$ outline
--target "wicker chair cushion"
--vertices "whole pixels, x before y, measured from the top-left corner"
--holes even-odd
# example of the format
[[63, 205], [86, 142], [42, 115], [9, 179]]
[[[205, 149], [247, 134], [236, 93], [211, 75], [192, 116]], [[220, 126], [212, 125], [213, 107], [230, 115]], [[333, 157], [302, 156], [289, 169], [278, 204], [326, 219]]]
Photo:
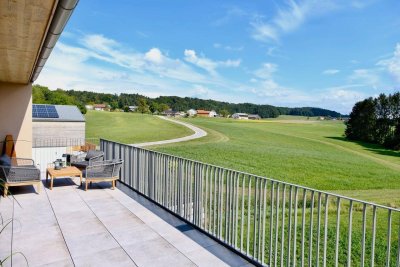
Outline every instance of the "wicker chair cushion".
[[11, 158], [7, 155], [5, 154], [1, 156], [0, 159], [0, 166], [7, 166], [7, 167], [11, 166]]
[[93, 150], [89, 150], [86, 155], [85, 160], [88, 161], [90, 160], [88, 159], [92, 159], [91, 158], [103, 155], [104, 153], [103, 151]]
[[71, 166], [74, 166], [78, 168], [82, 169], [86, 168], [89, 164], [89, 161], [82, 161], [78, 162], [75, 162], [71, 163]]

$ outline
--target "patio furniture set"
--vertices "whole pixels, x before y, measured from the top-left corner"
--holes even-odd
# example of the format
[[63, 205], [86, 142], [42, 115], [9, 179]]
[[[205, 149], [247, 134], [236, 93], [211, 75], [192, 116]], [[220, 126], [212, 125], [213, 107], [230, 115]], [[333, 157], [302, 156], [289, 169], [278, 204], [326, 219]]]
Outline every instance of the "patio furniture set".
[[[75, 155], [68, 154], [67, 163], [71, 166], [67, 166], [60, 168], [49, 167], [46, 171], [46, 182], [48, 182], [48, 178], [50, 178], [50, 184], [49, 189], [52, 190], [54, 179], [60, 177], [80, 177], [80, 185], [83, 186], [83, 178], [85, 181], [85, 192], [88, 188], [88, 184], [93, 182], [110, 181], [114, 190], [115, 186], [115, 181], [118, 180], [119, 174], [123, 161], [118, 159], [110, 160], [104, 160], [104, 154], [102, 151], [94, 150], [89, 150], [88, 152]], [[0, 182], [3, 186], [3, 197], [7, 195], [9, 187], [14, 186], [33, 185], [37, 185], [37, 193], [40, 193], [40, 183], [41, 185], [40, 171], [35, 165], [32, 159], [13, 158], [5, 154], [0, 157]]]

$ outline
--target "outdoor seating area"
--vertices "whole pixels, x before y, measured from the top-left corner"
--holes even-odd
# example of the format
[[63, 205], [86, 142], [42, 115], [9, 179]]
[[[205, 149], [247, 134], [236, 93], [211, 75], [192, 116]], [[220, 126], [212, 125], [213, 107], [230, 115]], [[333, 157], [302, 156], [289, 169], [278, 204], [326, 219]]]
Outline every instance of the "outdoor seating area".
[[[91, 149], [86, 151], [78, 151], [75, 145], [75, 149], [72, 147], [66, 149], [70, 151], [74, 151], [74, 153], [67, 153], [62, 156], [66, 158], [66, 162], [62, 162], [61, 158], [47, 164], [46, 174], [46, 183], [52, 191], [55, 179], [69, 177], [69, 178], [80, 177], [80, 187], [85, 183], [85, 191], [94, 182], [111, 182], [112, 189], [115, 189], [116, 182], [119, 178], [119, 174], [123, 161], [119, 159], [104, 160], [104, 152], [96, 149], [96, 147], [90, 146]], [[6, 197], [8, 193], [9, 187], [32, 185], [36, 185], [38, 195], [40, 192], [41, 176], [40, 171], [33, 159], [26, 159], [11, 157], [5, 152], [0, 158], [0, 178], [3, 185], [3, 196]], [[50, 178], [50, 184], [47, 183]], [[85, 144], [84, 148], [88, 147]]]
[[[121, 184], [114, 190], [109, 190], [109, 183], [100, 182], [93, 184], [92, 190], [85, 191], [78, 185], [79, 178], [57, 178], [57, 185], [51, 190], [45, 187], [41, 194], [36, 194], [32, 186], [16, 187], [13, 191], [13, 197], [1, 198], [0, 213], [4, 219], [12, 218], [14, 213], [14, 226], [6, 227], [0, 237], [0, 258], [4, 259], [13, 253], [13, 266], [27, 266], [26, 261], [32, 266], [219, 266], [253, 266], [245, 260], [183, 221]], [[2, 266], [11, 266], [10, 258]], [[10, 242], [13, 236], [13, 250], [10, 249]]]

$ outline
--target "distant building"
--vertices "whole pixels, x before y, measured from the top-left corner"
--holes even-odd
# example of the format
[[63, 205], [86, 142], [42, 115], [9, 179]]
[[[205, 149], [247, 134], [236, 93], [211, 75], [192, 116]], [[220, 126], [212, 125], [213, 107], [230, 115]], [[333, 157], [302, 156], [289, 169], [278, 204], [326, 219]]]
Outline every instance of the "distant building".
[[129, 106], [128, 109], [129, 107], [129, 111], [134, 112], [137, 110], [138, 106]]
[[181, 112], [172, 110], [173, 109], [168, 109], [170, 110], [163, 111], [161, 114], [161, 115], [171, 117], [179, 117], [181, 116]]
[[[33, 140], [44, 140], [49, 139], [60, 140], [60, 142], [66, 142], [66, 139], [82, 140], [84, 143], [85, 137], [85, 119], [77, 106], [69, 105], [54, 105], [32, 104], [32, 134]], [[57, 144], [61, 146], [62, 144]]]
[[93, 110], [94, 109], [93, 105], [85, 105], [86, 110]]
[[197, 111], [193, 109], [189, 109], [187, 112], [187, 114], [189, 117], [194, 116], [197, 114]]
[[105, 104], [94, 104], [93, 106], [94, 110], [99, 111], [104, 111], [107, 107], [107, 105]]
[[232, 116], [233, 119], [238, 119], [247, 120], [249, 119], [249, 115], [246, 113], [234, 113]]
[[259, 120], [262, 118], [257, 114], [249, 114], [248, 117], [249, 120]]
[[218, 115], [216, 111], [212, 110], [211, 110], [209, 114], [209, 117], [217, 117], [217, 115]]
[[217, 113], [213, 110], [209, 111], [203, 110], [196, 110], [197, 116], [202, 117], [216, 117], [217, 115]]
[[202, 117], [209, 117], [209, 115], [210, 111], [202, 110], [196, 110], [196, 112], [197, 116]]

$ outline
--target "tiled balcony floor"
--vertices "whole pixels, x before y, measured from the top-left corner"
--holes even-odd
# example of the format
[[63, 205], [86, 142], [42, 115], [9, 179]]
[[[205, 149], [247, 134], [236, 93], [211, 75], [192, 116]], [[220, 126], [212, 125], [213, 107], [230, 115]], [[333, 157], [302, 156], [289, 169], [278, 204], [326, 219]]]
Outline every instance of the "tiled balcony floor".
[[[31, 266], [186, 266], [252, 266], [248, 262], [167, 212], [120, 184], [119, 189], [111, 190], [108, 184], [93, 184], [93, 188], [85, 192], [75, 184], [73, 180], [66, 178], [55, 180], [54, 190], [42, 189], [39, 195], [34, 192], [33, 187], [17, 187], [11, 190], [19, 205], [14, 200], [14, 212], [13, 251], [23, 253]], [[3, 259], [10, 254], [11, 224], [0, 235], [0, 258]], [[12, 217], [13, 197], [0, 199], [0, 213], [4, 221]], [[25, 259], [17, 253], [13, 258], [13, 266], [26, 266]], [[9, 259], [4, 266], [11, 266]]]

